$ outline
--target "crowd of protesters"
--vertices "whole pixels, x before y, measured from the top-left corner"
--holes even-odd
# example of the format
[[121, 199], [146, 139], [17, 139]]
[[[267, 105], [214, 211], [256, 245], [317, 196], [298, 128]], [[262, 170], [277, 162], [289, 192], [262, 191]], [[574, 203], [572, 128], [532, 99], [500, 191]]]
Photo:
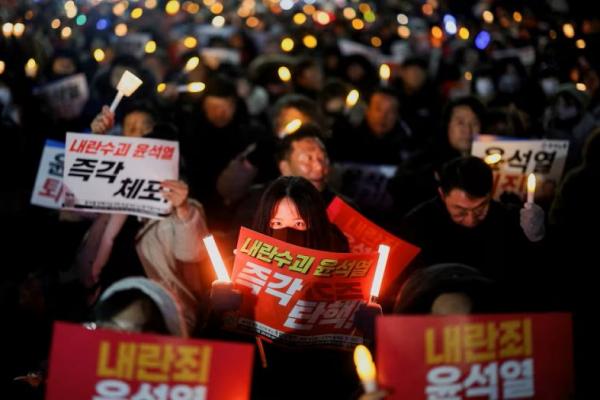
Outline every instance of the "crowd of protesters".
[[[38, 1], [0, 2], [0, 125], [6, 153], [2, 158], [5, 180], [0, 209], [4, 223], [1, 305], [7, 321], [0, 390], [11, 398], [41, 398], [43, 394], [34, 378], [12, 380], [45, 369], [53, 321], [87, 322], [96, 319], [98, 326], [134, 326], [130, 329], [196, 337], [218, 337], [218, 309], [235, 309], [235, 291], [212, 287], [213, 271], [200, 239], [211, 231], [232, 255], [240, 226], [254, 227], [258, 231], [302, 246], [341, 252], [349, 249], [345, 236], [326, 220], [325, 208], [337, 195], [381, 226], [423, 250], [398, 279], [392, 298], [382, 299], [383, 313], [434, 313], [568, 311], [574, 314], [576, 385], [582, 400], [595, 385], [589, 346], [593, 346], [593, 270], [598, 263], [595, 228], [600, 225], [600, 60], [599, 56], [600, 20], [583, 2], [427, 1], [202, 1]], [[45, 140], [65, 141], [66, 132], [169, 139], [181, 144], [180, 179], [161, 183], [174, 211], [169, 217], [156, 222], [118, 214], [86, 214], [40, 208], [29, 203]], [[519, 197], [491, 200], [492, 170], [484, 161], [470, 156], [472, 143], [480, 133], [523, 139], [561, 139], [570, 142], [565, 171], [556, 191], [526, 206]], [[396, 166], [386, 186], [386, 202], [365, 205], [334, 178], [336, 163]], [[342, 364], [334, 388], [313, 389], [315, 398], [358, 398], [356, 377], [347, 378], [348, 356], [311, 350], [310, 357], [323, 357], [324, 367]], [[76, 74], [84, 74], [88, 95], [72, 110], [58, 109], [57, 99], [43, 95], [45, 86]], [[113, 112], [108, 108], [124, 69], [143, 79], [143, 85]], [[290, 357], [273, 351], [276, 368], [282, 374]], [[264, 385], [252, 387], [255, 398], [271, 398]], [[158, 300], [156, 296], [180, 304], [181, 316]], [[201, 92], [178, 89], [194, 82], [205, 83]], [[255, 383], [274, 377], [263, 372], [255, 372]], [[278, 213], [286, 199], [292, 203], [279, 219]], [[350, 103], [347, 95], [358, 90], [358, 101]], [[307, 355], [293, 357], [300, 369]], [[389, 66], [389, 76], [381, 72], [381, 64]], [[140, 320], [122, 321], [135, 314]]]

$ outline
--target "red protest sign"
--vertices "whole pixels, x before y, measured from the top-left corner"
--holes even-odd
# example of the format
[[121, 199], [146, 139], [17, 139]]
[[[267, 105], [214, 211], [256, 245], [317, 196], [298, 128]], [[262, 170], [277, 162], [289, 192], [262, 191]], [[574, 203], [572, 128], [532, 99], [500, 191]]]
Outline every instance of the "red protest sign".
[[538, 400], [563, 399], [571, 398], [573, 390], [571, 318], [568, 314], [551, 313], [545, 314], [509, 314], [443, 317], [423, 316], [394, 316], [377, 318], [377, 356], [378, 380], [382, 386], [392, 391], [391, 399], [519, 399], [534, 398]]
[[108, 400], [113, 399], [176, 399], [199, 400], [222, 399], [249, 399], [253, 350], [251, 345], [236, 343], [185, 339], [156, 335], [125, 333], [101, 329], [91, 331], [79, 325], [55, 323], [46, 396], [46, 400], [83, 399]]
[[378, 257], [378, 253], [360, 254], [326, 252], [293, 245], [242, 227], [239, 236], [232, 280], [237, 288], [242, 292], [242, 303], [237, 320], [237, 330], [260, 335], [283, 344], [302, 346], [318, 345], [337, 347], [353, 347], [364, 340], [354, 332], [354, 314], [360, 304], [367, 301]]
[[349, 241], [351, 252], [356, 253], [363, 253], [376, 252], [380, 243], [390, 246], [390, 254], [388, 259], [386, 271], [381, 286], [381, 293], [384, 293], [393, 281], [416, 256], [421, 249], [389, 233], [363, 216], [338, 197], [336, 197], [330, 204], [327, 210], [330, 221], [336, 225], [345, 234]]

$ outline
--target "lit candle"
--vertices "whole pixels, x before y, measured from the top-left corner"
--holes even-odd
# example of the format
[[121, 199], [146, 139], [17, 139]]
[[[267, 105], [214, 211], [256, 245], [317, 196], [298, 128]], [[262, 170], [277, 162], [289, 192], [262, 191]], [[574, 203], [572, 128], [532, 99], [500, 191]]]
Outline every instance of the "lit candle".
[[372, 302], [376, 302], [379, 295], [380, 290], [390, 250], [389, 246], [382, 244], [380, 244], [378, 249], [379, 255], [374, 276], [370, 293], [371, 298], [370, 301]]
[[376, 379], [376, 369], [370, 352], [366, 346], [362, 345], [358, 345], [354, 351], [354, 361], [356, 369], [364, 389], [365, 393], [373, 393], [378, 389]]
[[182, 93], [186, 92], [191, 93], [197, 93], [202, 92], [205, 88], [205, 84], [202, 82], [192, 82], [185, 85], [178, 85], [177, 88], [178, 93]]
[[291, 80], [292, 74], [291, 76], [291, 71], [286, 66], [282, 66], [278, 68], [278, 75], [282, 82], [288, 82]]
[[501, 159], [502, 158], [501, 154], [497, 153], [493, 153], [495, 154], [490, 154], [485, 157], [484, 160], [486, 164], [490, 165], [494, 165], [498, 163]]
[[380, 82], [383, 87], [387, 86], [391, 75], [391, 71], [389, 65], [387, 64], [381, 64], [379, 70]]
[[356, 105], [359, 99], [360, 95], [358, 91], [359, 90], [354, 89], [350, 91], [346, 97], [345, 103], [345, 107], [344, 109], [345, 113], [348, 113], [352, 107], [353, 108]]
[[203, 241], [207, 249], [208, 253], [210, 259], [216, 274], [219, 281], [230, 282], [231, 281], [226, 268], [223, 260], [220, 254], [215, 241], [213, 235], [209, 235], [205, 237], [204, 236]]
[[132, 73], [130, 71], [126, 70], [123, 74], [117, 86], [117, 94], [110, 107], [110, 111], [114, 113], [119, 103], [124, 96], [128, 97], [132, 95], [139, 87], [142, 83], [144, 82]]
[[287, 123], [283, 129], [279, 134], [279, 137], [282, 138], [288, 135], [295, 133], [302, 126], [302, 122], [301, 120], [296, 118]]
[[30, 58], [27, 62], [25, 66], [25, 73], [27, 77], [33, 78], [37, 75], [38, 67], [37, 63], [36, 62], [33, 58]]
[[534, 197], [536, 186], [536, 178], [534, 173], [530, 173], [527, 180], [527, 203], [534, 203]]

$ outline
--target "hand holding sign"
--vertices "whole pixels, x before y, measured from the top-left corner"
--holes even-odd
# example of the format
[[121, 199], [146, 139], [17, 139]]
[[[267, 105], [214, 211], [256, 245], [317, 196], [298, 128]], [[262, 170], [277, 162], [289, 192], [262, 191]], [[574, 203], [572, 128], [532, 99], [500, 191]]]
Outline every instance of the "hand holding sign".
[[191, 210], [187, 202], [189, 191], [188, 185], [185, 182], [176, 180], [165, 180], [161, 182], [162, 189], [161, 193], [172, 205], [179, 219], [183, 221], [187, 220]]
[[117, 86], [117, 90], [118, 92], [110, 107], [110, 111], [114, 113], [116, 109], [123, 96], [130, 97], [139, 87], [143, 83], [142, 80], [129, 71], [127, 69], [123, 74]]

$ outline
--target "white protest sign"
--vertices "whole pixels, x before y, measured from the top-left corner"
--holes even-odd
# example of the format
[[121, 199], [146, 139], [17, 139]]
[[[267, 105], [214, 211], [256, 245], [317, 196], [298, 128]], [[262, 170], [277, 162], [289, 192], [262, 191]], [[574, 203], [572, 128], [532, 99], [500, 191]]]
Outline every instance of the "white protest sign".
[[123, 54], [130, 55], [136, 58], [140, 59], [144, 56], [145, 52], [145, 48], [148, 41], [152, 39], [151, 35], [147, 33], [130, 33], [125, 36], [118, 39], [117, 44], [117, 49], [119, 54]]
[[65, 152], [65, 147], [64, 143], [48, 139], [45, 144], [39, 166], [31, 198], [31, 204], [43, 207], [55, 209], [60, 209], [64, 200], [66, 187], [63, 184], [63, 172]]
[[70, 119], [78, 117], [89, 98], [89, 92], [87, 80], [83, 72], [48, 84], [40, 88], [36, 93], [40, 94], [45, 98], [53, 113], [57, 116], [64, 119]]
[[65, 183], [72, 193], [72, 197], [65, 200], [65, 208], [112, 213], [130, 214], [153, 218], [164, 217], [170, 213], [171, 206], [160, 193], [161, 187], [160, 182], [167, 179], [178, 179], [179, 151], [179, 142], [155, 139], [92, 135], [76, 133], [67, 133], [64, 179]]
[[499, 140], [491, 141], [484, 136], [473, 142], [472, 155], [485, 159], [491, 155], [496, 154], [500, 156], [497, 161], [490, 164], [494, 171], [493, 198], [498, 199], [505, 192], [512, 192], [525, 199], [526, 194], [527, 174], [535, 173], [538, 183], [536, 193], [545, 196], [552, 196], [557, 188], [563, 173], [569, 145], [568, 141], [564, 140]]

